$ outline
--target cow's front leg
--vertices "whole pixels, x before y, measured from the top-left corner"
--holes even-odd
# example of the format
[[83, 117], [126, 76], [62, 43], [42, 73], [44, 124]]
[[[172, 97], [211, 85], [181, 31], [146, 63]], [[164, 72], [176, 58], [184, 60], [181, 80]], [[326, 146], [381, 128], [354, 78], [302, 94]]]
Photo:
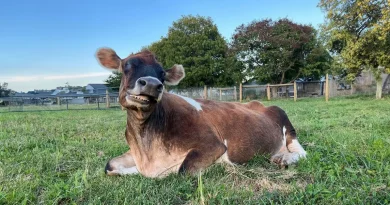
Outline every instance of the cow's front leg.
[[190, 151], [187, 155], [179, 169], [179, 173], [186, 173], [195, 174], [200, 171], [205, 169], [211, 165], [218, 159], [226, 152], [227, 148], [224, 144], [220, 143], [215, 143], [215, 145], [213, 146], [208, 146], [200, 148], [195, 148]]
[[106, 166], [105, 169], [106, 174], [111, 176], [116, 175], [121, 175], [134, 174], [138, 173], [135, 162], [131, 154], [130, 155], [130, 150], [122, 155], [114, 158], [109, 161]]

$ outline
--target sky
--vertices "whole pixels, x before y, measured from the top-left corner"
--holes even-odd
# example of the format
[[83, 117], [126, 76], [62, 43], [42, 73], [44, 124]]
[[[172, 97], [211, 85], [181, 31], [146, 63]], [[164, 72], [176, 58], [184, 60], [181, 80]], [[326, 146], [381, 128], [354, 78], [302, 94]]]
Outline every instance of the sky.
[[101, 67], [94, 56], [97, 49], [101, 47], [112, 47], [121, 58], [127, 57], [130, 53], [139, 51], [142, 47], [147, 46], [166, 35], [170, 26], [184, 15], [198, 15], [211, 17], [222, 36], [229, 40], [237, 26], [256, 20], [268, 18], [275, 20], [286, 17], [297, 23], [310, 24], [316, 28], [324, 21], [324, 15], [317, 6], [318, 1], [314, 0], [208, 0], [181, 0], [163, 1], [151, 0], [147, 1], [69, 0], [57, 1], [49, 0], [15, 0], [2, 2], [0, 8], [0, 83], [8, 82], [8, 88], [20, 92], [24, 92], [36, 89], [53, 89], [66, 83], [72, 86], [85, 86], [90, 83], [103, 83], [112, 72]]

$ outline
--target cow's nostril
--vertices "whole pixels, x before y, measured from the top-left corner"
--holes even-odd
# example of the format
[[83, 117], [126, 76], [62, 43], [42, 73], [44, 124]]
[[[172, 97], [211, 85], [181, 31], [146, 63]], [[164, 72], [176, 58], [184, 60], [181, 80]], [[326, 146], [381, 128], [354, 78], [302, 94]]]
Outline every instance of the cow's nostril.
[[160, 92], [164, 91], [163, 90], [163, 85], [161, 84], [160, 83], [157, 87], [157, 91]]
[[139, 79], [138, 82], [140, 84], [143, 86], [145, 86], [147, 84], [145, 80], [141, 79]]

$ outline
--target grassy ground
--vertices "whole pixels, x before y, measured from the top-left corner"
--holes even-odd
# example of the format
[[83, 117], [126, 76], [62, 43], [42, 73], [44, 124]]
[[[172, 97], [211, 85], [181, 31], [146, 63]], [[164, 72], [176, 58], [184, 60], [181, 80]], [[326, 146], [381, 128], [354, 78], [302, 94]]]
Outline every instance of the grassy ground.
[[[67, 104], [55, 105], [32, 105], [4, 106], [0, 106], [0, 113], [5, 112], [15, 112], [34, 111], [50, 111], [71, 110], [89, 110], [87, 109], [93, 110], [102, 109], [106, 109], [106, 104], [104, 103], [100, 103], [99, 105], [95, 103], [93, 104], [71, 104], [65, 105]], [[110, 109], [119, 108], [120, 108], [120, 104], [118, 103], [110, 103]]]
[[84, 204], [195, 204], [203, 203], [210, 204], [390, 204], [390, 99], [376, 100], [365, 97], [354, 98], [337, 98], [326, 104], [322, 99], [305, 99], [295, 103], [290, 100], [264, 102], [268, 105], [278, 105], [285, 109], [297, 130], [300, 141], [308, 153], [308, 158], [296, 165], [282, 170], [268, 161], [266, 157], [258, 156], [246, 165], [234, 167], [215, 165], [204, 172], [201, 178], [195, 176], [171, 175], [164, 179], [148, 179], [138, 175], [121, 177], [108, 177], [104, 175], [103, 169], [107, 160], [128, 150], [124, 139], [125, 121], [125, 112], [116, 109], [104, 110], [60, 111], [4, 113], [0, 113], [0, 204], [67, 204], [71, 203]]

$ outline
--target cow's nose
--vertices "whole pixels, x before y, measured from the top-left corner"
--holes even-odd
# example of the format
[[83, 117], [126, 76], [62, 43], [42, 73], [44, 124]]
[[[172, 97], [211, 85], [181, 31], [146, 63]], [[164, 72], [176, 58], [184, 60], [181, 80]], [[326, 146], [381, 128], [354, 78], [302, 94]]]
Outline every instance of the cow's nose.
[[163, 85], [160, 80], [156, 79], [158, 78], [150, 77], [142, 77], [137, 80], [137, 83], [141, 88], [142, 89], [155, 90], [153, 91], [162, 92], [163, 90]]

